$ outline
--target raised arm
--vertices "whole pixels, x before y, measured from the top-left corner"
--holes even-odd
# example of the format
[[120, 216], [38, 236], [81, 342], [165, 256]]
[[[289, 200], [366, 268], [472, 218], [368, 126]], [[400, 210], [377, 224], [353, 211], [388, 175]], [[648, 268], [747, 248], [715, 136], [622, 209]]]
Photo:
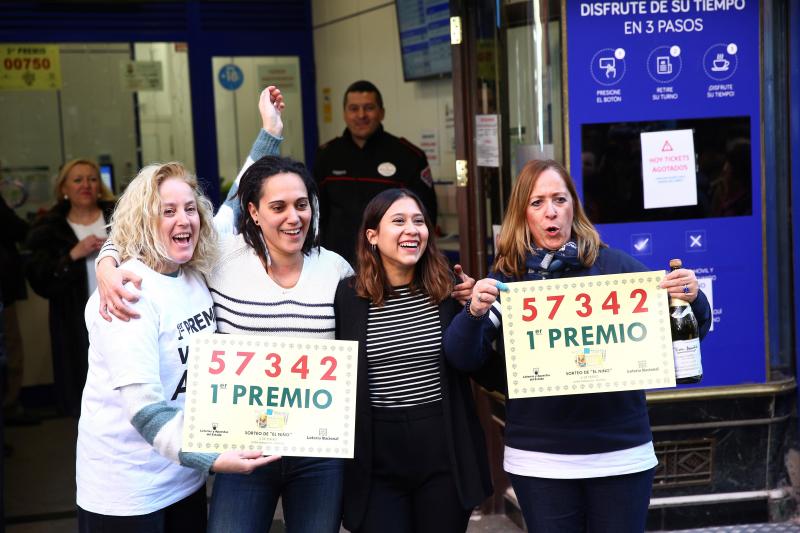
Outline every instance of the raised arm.
[[[236, 231], [236, 225], [240, 210], [236, 196], [239, 180], [248, 167], [264, 156], [278, 154], [282, 138], [283, 125], [281, 117], [285, 104], [280, 90], [274, 86], [268, 86], [260, 95], [258, 107], [262, 122], [262, 128], [253, 144], [249, 155], [238, 175], [225, 201], [220, 207], [214, 218], [214, 227], [220, 235], [233, 235]], [[117, 270], [120, 259], [113, 242], [109, 240], [103, 245], [96, 263], [96, 275], [100, 300], [99, 314], [108, 322], [113, 316], [123, 321], [138, 318], [138, 314], [126, 302], [136, 302], [137, 294], [124, 288], [123, 284], [129, 280], [141, 289], [141, 279], [133, 273]]]
[[214, 225], [220, 235], [235, 235], [240, 209], [237, 196], [239, 181], [246, 170], [256, 161], [267, 155], [278, 155], [282, 137], [283, 126], [281, 114], [285, 106], [280, 90], [274, 86], [270, 86], [262, 91], [259, 100], [258, 107], [262, 122], [262, 128], [259, 133], [244, 164], [230, 189], [226, 198], [214, 218]]

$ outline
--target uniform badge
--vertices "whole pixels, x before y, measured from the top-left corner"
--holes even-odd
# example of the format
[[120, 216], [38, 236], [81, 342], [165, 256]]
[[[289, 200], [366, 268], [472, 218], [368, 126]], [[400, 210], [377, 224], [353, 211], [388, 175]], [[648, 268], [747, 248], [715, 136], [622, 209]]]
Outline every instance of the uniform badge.
[[378, 172], [381, 176], [388, 177], [394, 176], [397, 170], [396, 167], [393, 163], [389, 162], [384, 162], [379, 164], [377, 168]]
[[431, 170], [430, 166], [426, 166], [420, 173], [420, 177], [421, 181], [431, 188], [433, 187], [433, 179]]

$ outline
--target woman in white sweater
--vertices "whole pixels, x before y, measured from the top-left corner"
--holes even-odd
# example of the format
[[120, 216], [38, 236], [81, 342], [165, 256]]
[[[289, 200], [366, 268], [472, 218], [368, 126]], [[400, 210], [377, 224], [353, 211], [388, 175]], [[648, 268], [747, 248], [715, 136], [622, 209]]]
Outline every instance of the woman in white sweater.
[[[212, 296], [218, 331], [227, 333], [298, 336], [333, 339], [335, 331], [333, 300], [338, 281], [352, 274], [350, 266], [339, 255], [319, 247], [314, 229], [318, 223], [316, 184], [303, 164], [288, 159], [262, 153], [276, 152], [278, 132], [274, 127], [277, 105], [260, 105], [265, 127], [255, 144], [238, 184], [238, 193], [229, 200], [215, 219], [215, 224], [222, 235], [219, 260], [205, 278]], [[287, 528], [294, 532], [338, 532], [341, 516], [342, 459], [284, 457], [278, 461], [247, 476], [235, 475], [218, 476], [214, 483], [208, 531], [268, 531], [279, 498], [282, 502]], [[119, 313], [122, 302], [114, 298], [127, 297], [118, 285], [120, 274], [116, 272], [99, 282], [99, 287], [113, 287], [107, 296], [113, 310]], [[232, 220], [239, 232], [234, 237], [230, 230]], [[108, 270], [99, 267], [97, 275], [104, 277]], [[135, 280], [136, 276], [128, 274], [126, 278]]]

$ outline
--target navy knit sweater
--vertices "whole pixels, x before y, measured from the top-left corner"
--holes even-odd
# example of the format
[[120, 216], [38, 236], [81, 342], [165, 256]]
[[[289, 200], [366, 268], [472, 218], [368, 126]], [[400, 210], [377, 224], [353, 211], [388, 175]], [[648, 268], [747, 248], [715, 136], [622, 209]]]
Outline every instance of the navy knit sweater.
[[[634, 447], [652, 441], [644, 390], [534, 398], [508, 399], [506, 403], [505, 441], [508, 446], [524, 450], [562, 454], [588, 454], [615, 451]], [[454, 318], [443, 339], [445, 356], [452, 365], [464, 371], [474, 371], [488, 362], [490, 357], [503, 357], [502, 329], [496, 328], [489, 319], [474, 320], [463, 311]], [[594, 266], [552, 274], [550, 279], [636, 272], [650, 270], [638, 261], [618, 250], [603, 247]], [[700, 291], [691, 306], [698, 320], [702, 339], [710, 328], [712, 315], [708, 300]], [[522, 279], [512, 279], [496, 271], [490, 277], [503, 281], [525, 281], [543, 279], [538, 272], [527, 273]], [[492, 351], [491, 342], [497, 339], [497, 352]]]

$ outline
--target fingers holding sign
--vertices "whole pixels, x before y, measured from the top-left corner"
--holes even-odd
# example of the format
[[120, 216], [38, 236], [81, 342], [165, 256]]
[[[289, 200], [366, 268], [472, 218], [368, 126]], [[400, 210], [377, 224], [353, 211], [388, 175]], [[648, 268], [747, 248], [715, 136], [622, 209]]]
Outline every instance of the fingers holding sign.
[[484, 315], [498, 298], [500, 291], [508, 291], [509, 289], [505, 283], [489, 278], [485, 278], [478, 281], [473, 288], [472, 298], [470, 302], [469, 313], [475, 317], [479, 317]]

